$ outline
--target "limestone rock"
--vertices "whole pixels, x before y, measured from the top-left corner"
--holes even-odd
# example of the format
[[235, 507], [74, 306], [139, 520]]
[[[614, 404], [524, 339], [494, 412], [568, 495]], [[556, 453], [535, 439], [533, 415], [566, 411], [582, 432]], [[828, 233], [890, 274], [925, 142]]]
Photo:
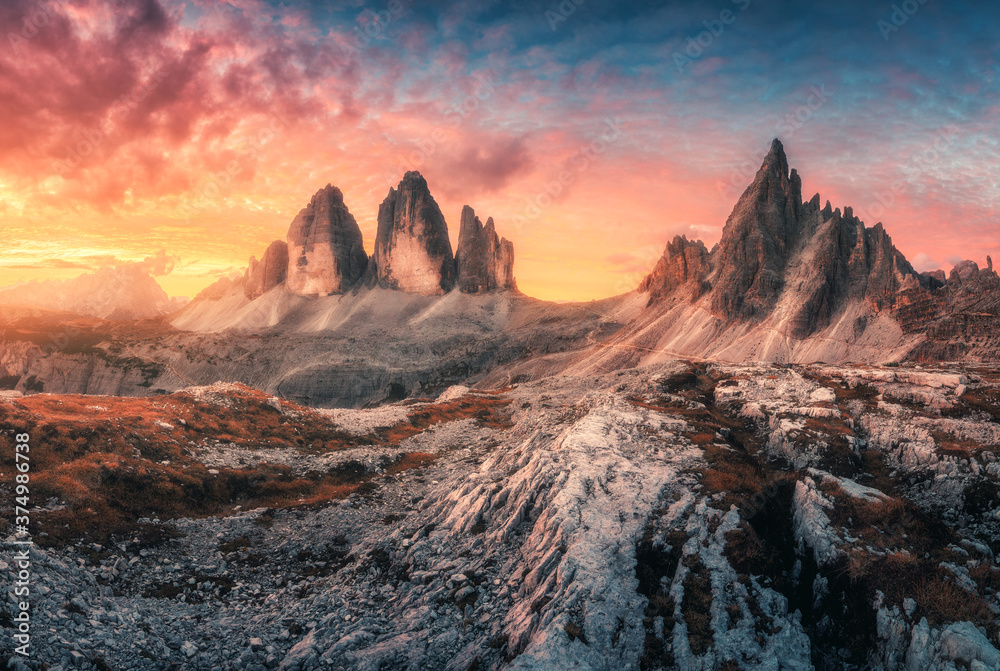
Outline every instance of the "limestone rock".
[[945, 286], [947, 282], [947, 276], [943, 270], [939, 269], [937, 270], [920, 273], [922, 278], [925, 278], [924, 282], [929, 289], [936, 289]]
[[514, 251], [512, 242], [498, 237], [493, 219], [489, 218], [484, 226], [470, 206], [464, 206], [462, 214], [458, 248], [455, 256], [458, 288], [465, 293], [475, 293], [511, 289], [516, 286], [513, 274]]
[[252, 300], [260, 296], [285, 282], [287, 275], [289, 258], [288, 253], [288, 244], [284, 241], [278, 240], [272, 242], [259, 262], [255, 257], [251, 257], [244, 278], [244, 290], [246, 297]]
[[354, 217], [347, 208], [340, 190], [329, 184], [314, 195], [308, 206], [299, 212], [290, 226], [287, 237], [289, 263], [286, 283], [289, 290], [299, 295], [326, 295], [345, 292], [353, 287], [366, 270], [368, 259], [364, 249], [361, 231]]
[[366, 284], [426, 295], [448, 293], [455, 285], [455, 264], [447, 227], [443, 214], [431, 194], [426, 181], [417, 171], [407, 172], [397, 188], [391, 189], [380, 206], [378, 216], [378, 227], [374, 250], [366, 276]]
[[720, 262], [712, 302], [713, 310], [720, 315], [745, 319], [759, 319], [766, 315], [775, 304], [783, 286], [783, 275], [790, 253], [798, 238], [799, 230], [798, 221], [801, 208], [801, 180], [794, 169], [789, 173], [787, 159], [781, 142], [775, 139], [753, 181], [740, 198], [726, 223], [718, 251]]
[[680, 297], [693, 302], [709, 291], [710, 310], [725, 321], [760, 321], [773, 317], [771, 326], [796, 339], [804, 338], [829, 325], [848, 304], [866, 305], [874, 312], [893, 309], [914, 299], [906, 294], [928, 288], [928, 280], [922, 280], [896, 248], [880, 223], [869, 229], [850, 209], [833, 208], [828, 200], [821, 210], [819, 193], [805, 203], [801, 198], [801, 180], [794, 169], [790, 170], [781, 142], [775, 139], [761, 167], [729, 217], [719, 244], [709, 255], [702, 243], [693, 243], [679, 237], [672, 242], [651, 275], [638, 288], [651, 293], [651, 303], [686, 286]]
[[639, 292], [650, 292], [650, 304], [675, 293], [679, 288], [684, 287], [683, 291], [678, 293], [678, 297], [688, 300], [695, 300], [711, 287], [705, 279], [710, 270], [710, 254], [702, 241], [688, 241], [686, 236], [676, 236], [666, 247], [664, 252], [651, 274], [647, 276], [639, 286]]

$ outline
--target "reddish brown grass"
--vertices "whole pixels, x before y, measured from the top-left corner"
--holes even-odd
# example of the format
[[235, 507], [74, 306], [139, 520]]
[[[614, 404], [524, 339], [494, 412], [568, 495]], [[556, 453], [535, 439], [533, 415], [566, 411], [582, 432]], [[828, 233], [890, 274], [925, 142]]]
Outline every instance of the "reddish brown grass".
[[[271, 406], [271, 397], [247, 388], [238, 388], [228, 407], [197, 400], [185, 392], [155, 399], [39, 395], [0, 405], [0, 425], [31, 436], [31, 492], [33, 503], [53, 498], [68, 506], [62, 510], [36, 513], [33, 517], [38, 543], [56, 545], [77, 538], [106, 538], [133, 532], [139, 518], [158, 516], [164, 519], [228, 513], [235, 505], [281, 507], [322, 504], [374, 486], [375, 475], [355, 463], [327, 472], [295, 476], [287, 466], [264, 464], [245, 469], [221, 469], [211, 474], [188, 450], [207, 441], [226, 441], [247, 449], [291, 445], [300, 450], [323, 451], [383, 442], [375, 437], [358, 438], [341, 433], [329, 420], [312, 410], [281, 402], [291, 413], [285, 415]], [[508, 421], [502, 410], [511, 401], [494, 397], [470, 398], [418, 409], [387, 438], [395, 441], [438, 423], [473, 417], [490, 426], [506, 426]], [[432, 464], [436, 455], [413, 453], [403, 455], [387, 468], [388, 475]], [[0, 433], [0, 474], [14, 471], [13, 433]], [[172, 424], [172, 430], [156, 425], [156, 421]]]
[[379, 438], [385, 443], [396, 444], [437, 424], [474, 418], [479, 420], [481, 425], [500, 430], [511, 427], [509, 417], [503, 411], [512, 401], [508, 399], [492, 398], [485, 398], [477, 396], [467, 396], [460, 399], [443, 403], [425, 405], [411, 413], [406, 420], [395, 425], [378, 431]]

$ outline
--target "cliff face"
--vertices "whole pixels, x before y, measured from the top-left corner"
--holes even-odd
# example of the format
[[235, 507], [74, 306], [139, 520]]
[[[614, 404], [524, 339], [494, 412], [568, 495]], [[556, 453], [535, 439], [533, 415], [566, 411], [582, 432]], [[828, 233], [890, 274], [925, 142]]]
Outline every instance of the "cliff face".
[[793, 169], [790, 174], [782, 144], [776, 139], [754, 179], [740, 198], [727, 221], [717, 252], [720, 261], [718, 273], [715, 279], [711, 304], [716, 314], [739, 319], [760, 319], [773, 308], [784, 285], [784, 272], [790, 255], [800, 233], [801, 195], [801, 180]]
[[[391, 189], [379, 209], [377, 234], [371, 259], [365, 253], [360, 228], [345, 204], [341, 190], [329, 185], [318, 191], [294, 219], [287, 234], [287, 242], [274, 241], [259, 261], [252, 256], [241, 283], [243, 295], [251, 301], [284, 284], [290, 293], [308, 296], [339, 294], [361, 287], [378, 287], [425, 295], [444, 294], [456, 288], [467, 294], [517, 289], [513, 271], [514, 251], [512, 242], [499, 237], [492, 217], [483, 225], [469, 205], [463, 209], [457, 254], [453, 255], [447, 224], [423, 177], [418, 172], [408, 172], [396, 188]], [[218, 299], [232, 288], [227, 281], [196, 297], [196, 302]]]
[[463, 292], [472, 293], [511, 289], [516, 286], [513, 274], [514, 252], [512, 242], [498, 237], [493, 219], [489, 218], [484, 226], [470, 206], [464, 206], [462, 214], [458, 248], [456, 255], [457, 287]]
[[429, 190], [426, 180], [417, 172], [408, 172], [395, 190], [391, 189], [379, 209], [377, 236], [366, 278], [368, 284], [420, 294], [443, 294], [455, 287], [456, 272], [453, 253], [444, 216]]
[[705, 279], [711, 270], [710, 254], [702, 241], [688, 241], [686, 237], [676, 236], [666, 247], [663, 255], [650, 275], [644, 279], [639, 288], [639, 292], [649, 292], [651, 304], [671, 295], [676, 295], [684, 300], [696, 300], [711, 287]]
[[[704, 306], [725, 323], [762, 323], [792, 338], [803, 339], [831, 325], [839, 315], [850, 309], [870, 314], [891, 311], [920, 299], [915, 293], [931, 291], [932, 278], [919, 276], [894, 245], [880, 222], [870, 229], [849, 208], [835, 210], [828, 201], [821, 209], [819, 193], [806, 203], [801, 200], [801, 180], [794, 169], [790, 170], [782, 144], [776, 139], [749, 187], [744, 192], [726, 223], [720, 243], [708, 254], [703, 243], [675, 237], [654, 269], [638, 289], [649, 293], [651, 305], [669, 296], [689, 302], [704, 300]], [[965, 275], [979, 277], [978, 272], [966, 270]], [[857, 327], [863, 330], [866, 322], [862, 318]]]
[[330, 184], [315, 194], [307, 207], [300, 211], [290, 226], [287, 236], [289, 262], [286, 283], [290, 292], [302, 295], [326, 295], [345, 292], [354, 286], [364, 273], [368, 262], [359, 226], [345, 204], [342, 192]]
[[246, 297], [252, 300], [280, 285], [286, 281], [289, 262], [288, 244], [281, 240], [272, 242], [259, 262], [251, 256], [244, 278], [244, 290]]

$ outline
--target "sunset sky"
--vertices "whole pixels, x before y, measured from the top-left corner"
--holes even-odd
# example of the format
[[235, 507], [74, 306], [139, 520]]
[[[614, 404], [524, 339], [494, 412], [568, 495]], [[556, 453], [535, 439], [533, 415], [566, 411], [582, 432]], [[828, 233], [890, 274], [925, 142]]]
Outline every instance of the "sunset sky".
[[517, 281], [526, 294], [559, 301], [598, 298], [632, 290], [677, 233], [717, 242], [727, 216], [776, 136], [803, 177], [805, 198], [818, 191], [836, 207], [852, 206], [869, 226], [881, 220], [900, 249], [919, 270], [947, 267], [960, 258], [1000, 260], [1000, 162], [997, 144], [1000, 121], [1000, 10], [983, 2], [875, 2], [801, 3], [742, 0], [679, 4], [592, 0], [429, 2], [373, 0], [303, 2], [138, 0], [2, 0], [0, 12], [0, 287], [21, 280], [60, 278], [149, 258], [168, 294], [189, 296], [224, 275], [236, 272], [286, 232], [293, 215], [327, 182], [340, 187], [372, 250], [378, 204], [407, 169], [424, 174], [457, 240], [460, 209], [467, 203], [515, 243]]

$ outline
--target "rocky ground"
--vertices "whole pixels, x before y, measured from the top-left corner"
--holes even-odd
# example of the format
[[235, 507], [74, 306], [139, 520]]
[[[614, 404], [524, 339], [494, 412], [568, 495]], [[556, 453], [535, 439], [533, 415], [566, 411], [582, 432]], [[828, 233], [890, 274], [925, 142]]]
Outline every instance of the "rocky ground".
[[[126, 399], [154, 405], [128, 409], [124, 399], [40, 395], [3, 401], [5, 421], [55, 441], [87, 438], [59, 456], [80, 485], [38, 473], [47, 509], [35, 511], [33, 657], [9, 668], [172, 669], [937, 669], [998, 669], [1000, 510], [996, 482], [1000, 474], [1000, 371], [993, 368], [738, 365], [676, 362], [588, 377], [554, 377], [487, 393], [456, 387], [437, 400], [319, 413], [234, 385], [204, 387], [156, 399]], [[150, 477], [127, 481], [152, 503], [141, 509], [118, 486], [141, 469]], [[122, 444], [103, 444], [106, 415], [118, 415]], [[11, 645], [12, 601], [0, 617], [0, 646]], [[10, 500], [11, 460], [1, 462], [4, 501]], [[70, 516], [103, 513], [81, 528], [66, 528]], [[0, 565], [0, 581], [10, 583], [15, 569], [8, 555]], [[210, 492], [212, 506], [187, 501], [188, 491]], [[246, 434], [226, 421], [251, 417]], [[165, 493], [156, 488], [163, 479], [177, 487]]]

